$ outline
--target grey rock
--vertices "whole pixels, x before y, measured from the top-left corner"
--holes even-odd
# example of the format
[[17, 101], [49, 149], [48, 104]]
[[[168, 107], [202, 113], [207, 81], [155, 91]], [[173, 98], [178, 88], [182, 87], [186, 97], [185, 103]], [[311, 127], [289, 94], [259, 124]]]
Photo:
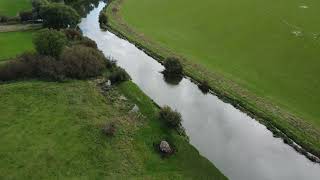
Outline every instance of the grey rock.
[[172, 150], [168, 142], [166, 141], [161, 141], [160, 146], [159, 144], [160, 151], [167, 154], [172, 152]]

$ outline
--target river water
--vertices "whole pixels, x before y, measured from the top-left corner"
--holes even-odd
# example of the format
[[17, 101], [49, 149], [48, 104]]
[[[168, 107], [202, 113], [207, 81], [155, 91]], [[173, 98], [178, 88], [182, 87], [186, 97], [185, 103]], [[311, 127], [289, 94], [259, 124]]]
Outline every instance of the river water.
[[188, 79], [184, 78], [178, 85], [174, 85], [166, 83], [161, 72], [164, 68], [162, 65], [129, 42], [118, 37], [110, 32], [100, 30], [98, 20], [99, 13], [106, 4], [101, 2], [99, 6], [92, 10], [81, 22], [80, 27], [85, 35], [94, 40], [107, 57], [112, 57], [116, 59], [118, 64], [128, 72], [132, 78], [132, 81], [138, 85], [148, 96], [161, 106], [168, 105], [172, 108], [177, 110], [182, 114], [183, 120], [182, 124], [186, 131], [192, 145], [197, 148], [200, 153], [209, 160], [230, 179], [241, 180], [320, 180], [320, 165], [312, 162], [288, 145], [284, 144], [282, 140], [278, 138], [274, 138], [272, 134], [266, 127], [229, 104], [222, 101], [212, 94], [204, 94], [199, 90], [197, 86]]

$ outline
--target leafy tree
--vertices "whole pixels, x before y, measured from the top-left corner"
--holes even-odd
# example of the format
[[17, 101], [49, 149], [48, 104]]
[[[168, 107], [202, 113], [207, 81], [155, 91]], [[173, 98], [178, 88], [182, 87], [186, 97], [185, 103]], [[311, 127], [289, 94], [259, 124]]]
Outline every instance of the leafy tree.
[[43, 24], [45, 27], [57, 29], [72, 27], [76, 27], [77, 25], [80, 21], [80, 17], [76, 11], [71, 7], [60, 3], [52, 3], [42, 8], [40, 12], [40, 16], [41, 16], [43, 20]]
[[66, 38], [65, 34], [59, 31], [50, 29], [45, 29], [41, 31], [35, 36], [35, 37], [33, 42], [38, 53], [42, 55], [53, 56], [51, 57], [59, 58], [59, 57], [63, 50], [67, 42], [67, 38]]
[[38, 19], [41, 18], [40, 15], [40, 10], [44, 7], [50, 4], [49, 3], [47, 0], [32, 0], [32, 5], [33, 9], [32, 7], [33, 17], [34, 19]]

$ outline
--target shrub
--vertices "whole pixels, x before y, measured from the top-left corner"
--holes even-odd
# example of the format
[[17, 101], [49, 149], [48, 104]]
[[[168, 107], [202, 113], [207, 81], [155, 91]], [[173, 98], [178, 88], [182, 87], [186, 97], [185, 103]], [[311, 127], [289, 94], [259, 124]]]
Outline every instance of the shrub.
[[97, 45], [95, 41], [91, 40], [90, 38], [84, 37], [76, 44], [80, 45], [92, 48], [97, 49]]
[[63, 50], [67, 42], [67, 40], [65, 34], [59, 31], [55, 30], [44, 29], [36, 35], [33, 42], [38, 53], [42, 55], [51, 56], [57, 58], [59, 57]]
[[198, 85], [199, 89], [204, 93], [208, 93], [210, 89], [210, 87], [208, 83], [208, 81], [204, 80], [206, 81], [200, 82], [202, 83]]
[[89, 47], [79, 46], [73, 46], [73, 47], [66, 49], [63, 53], [61, 57], [61, 61], [63, 62], [65, 69], [65, 73], [67, 77], [69, 77], [79, 79], [94, 77], [101, 75], [103, 71], [106, 67], [106, 63], [107, 59], [104, 57], [103, 53], [95, 49]]
[[82, 39], [82, 35], [81, 32], [75, 29], [66, 29], [63, 31], [66, 36], [68, 39], [69, 40], [73, 41], [77, 40], [81, 40]]
[[109, 77], [110, 80], [112, 84], [115, 84], [120, 83], [126, 81], [130, 79], [130, 77], [125, 70], [119, 67], [116, 68], [112, 71], [110, 76]]
[[32, 11], [23, 11], [19, 13], [20, 20], [23, 21], [28, 21], [33, 19], [33, 15]]
[[182, 118], [180, 113], [176, 111], [174, 111], [168, 106], [164, 106], [160, 111], [160, 119], [165, 122], [171, 127], [177, 128], [178, 127], [181, 125]]
[[168, 57], [170, 58], [167, 58], [164, 62], [165, 71], [163, 71], [167, 74], [172, 75], [182, 75], [183, 71], [183, 68], [178, 58], [172, 57]]
[[116, 126], [114, 122], [110, 122], [112, 123], [109, 123], [106, 125], [105, 126], [102, 131], [103, 131], [104, 134], [108, 136], [114, 136], [116, 131]]
[[76, 11], [71, 7], [63, 4], [61, 3], [52, 3], [40, 9], [40, 15], [41, 16], [43, 20], [43, 24], [45, 27], [58, 29], [71, 27], [73, 28], [77, 26], [77, 25], [80, 21], [80, 17]]
[[47, 56], [42, 56], [37, 62], [37, 77], [52, 80], [59, 81], [63, 81], [65, 78], [65, 69], [63, 64], [61, 61], [57, 61], [57, 60], [51, 57]]
[[25, 53], [13, 60], [0, 66], [0, 81], [7, 81], [20, 79], [25, 78], [36, 77], [37, 71], [37, 66], [36, 62], [38, 58], [37, 54], [27, 52], [29, 53]]
[[106, 13], [103, 12], [105, 11], [102, 11], [99, 16], [99, 20], [100, 26], [107, 25], [108, 21], [108, 15], [107, 17]]

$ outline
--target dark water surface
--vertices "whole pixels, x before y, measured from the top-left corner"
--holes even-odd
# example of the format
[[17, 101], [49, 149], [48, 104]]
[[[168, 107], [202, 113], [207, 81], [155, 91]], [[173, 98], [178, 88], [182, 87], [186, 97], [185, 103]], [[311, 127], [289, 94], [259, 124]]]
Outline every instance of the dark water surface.
[[94, 40], [107, 57], [112, 57], [116, 59], [119, 65], [125, 69], [130, 75], [135, 83], [151, 98], [158, 104], [162, 106], [167, 105], [179, 111], [182, 115], [183, 119], [182, 123], [190, 139], [190, 143], [198, 149], [200, 153], [208, 159], [230, 179], [241, 180], [272, 180], [276, 179], [283, 180], [320, 180], [320, 166], [312, 162], [289, 146], [283, 143], [282, 139], [274, 138], [271, 132], [264, 126], [232, 106], [220, 100], [215, 96], [210, 94], [205, 95], [199, 90], [197, 86], [188, 79], [184, 79], [177, 85], [171, 85], [165, 82], [161, 73], [163, 66], [127, 41], [119, 38], [110, 32], [100, 30], [98, 22], [99, 13], [106, 4], [100, 3], [98, 7], [91, 11], [87, 17], [82, 20], [80, 26], [85, 35]]

